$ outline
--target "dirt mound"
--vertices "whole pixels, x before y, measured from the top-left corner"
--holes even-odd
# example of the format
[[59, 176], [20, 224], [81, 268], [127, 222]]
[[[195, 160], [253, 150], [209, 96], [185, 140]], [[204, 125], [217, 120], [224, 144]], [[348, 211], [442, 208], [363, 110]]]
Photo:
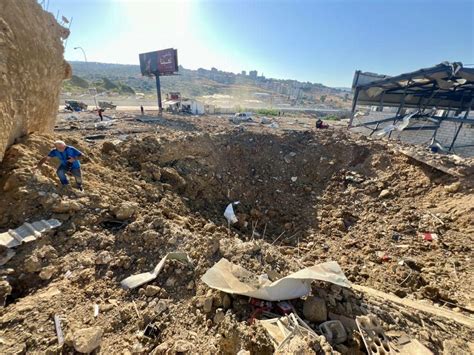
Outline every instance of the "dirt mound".
[[15, 1], [11, 0], [5, 0], [0, 3], [0, 79], [0, 161], [2, 160], [6, 147], [12, 144], [16, 138], [32, 132], [47, 132], [53, 129], [59, 102], [59, 93], [62, 81], [71, 75], [70, 67], [63, 58], [63, 47], [61, 39], [68, 38], [69, 31], [58, 24], [52, 14], [43, 10], [36, 0]]
[[[274, 352], [271, 340], [259, 324], [247, 325], [252, 312], [247, 298], [228, 295], [209, 289], [199, 278], [222, 257], [257, 274], [272, 273], [283, 275], [325, 260], [337, 260], [352, 282], [393, 292], [402, 297], [423, 299], [464, 312], [472, 307], [472, 259], [472, 188], [465, 182], [456, 188], [457, 179], [395, 154], [385, 146], [338, 131], [328, 131], [313, 133], [262, 134], [236, 131], [217, 134], [187, 133], [172, 141], [155, 135], [94, 146], [72, 138], [68, 142], [88, 154], [83, 166], [86, 193], [72, 192], [62, 195], [56, 190], [54, 168], [46, 165], [39, 174], [32, 174], [31, 167], [50, 147], [53, 137], [32, 135], [10, 148], [0, 168], [0, 186], [4, 197], [0, 207], [0, 231], [41, 218], [57, 218], [63, 225], [34, 242], [18, 247], [15, 255], [0, 271], [12, 289], [1, 317], [2, 351], [73, 351], [76, 334], [101, 334], [100, 345], [104, 352], [119, 351], [165, 353], [236, 353], [241, 350], [262, 354]], [[430, 321], [426, 314], [406, 314], [399, 310], [371, 304], [387, 324], [420, 339], [433, 350], [440, 350], [455, 330], [463, 340], [473, 341], [467, 329], [443, 320]], [[361, 295], [318, 283], [312, 292], [323, 298], [328, 306], [328, 314], [349, 317], [367, 313], [369, 307]], [[170, 260], [154, 281], [133, 290], [121, 290], [119, 282], [130, 275], [152, 270], [165, 254], [173, 251], [185, 251], [191, 259], [191, 264]], [[241, 202], [236, 208], [239, 222], [229, 228], [223, 214], [226, 205], [237, 200]], [[53, 318], [55, 314], [61, 317], [66, 345], [58, 346]], [[428, 322], [436, 331], [426, 337], [423, 331], [423, 322]], [[358, 347], [356, 339], [351, 339], [343, 353]], [[293, 302], [299, 314], [303, 315], [303, 300]], [[436, 233], [438, 239], [424, 240], [424, 232]], [[148, 325], [147, 336], [142, 333]]]

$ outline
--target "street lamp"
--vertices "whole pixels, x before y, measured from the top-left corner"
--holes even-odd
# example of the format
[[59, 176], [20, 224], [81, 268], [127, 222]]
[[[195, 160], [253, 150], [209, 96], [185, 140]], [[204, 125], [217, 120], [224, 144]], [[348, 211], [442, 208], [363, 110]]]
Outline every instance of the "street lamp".
[[[74, 50], [80, 49], [82, 51], [84, 58], [85, 61], [88, 66], [88, 63], [85, 51], [84, 50], [82, 47], [74, 47]], [[95, 86], [93, 87], [94, 91], [94, 100], [96, 108], [98, 107], [96, 98], [97, 90]]]

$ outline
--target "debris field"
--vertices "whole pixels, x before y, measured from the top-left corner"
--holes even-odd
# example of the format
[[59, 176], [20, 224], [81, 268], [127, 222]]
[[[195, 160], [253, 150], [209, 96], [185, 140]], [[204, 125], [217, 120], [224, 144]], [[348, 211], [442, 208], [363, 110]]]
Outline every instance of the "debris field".
[[[276, 128], [250, 123], [235, 124], [215, 117], [190, 118], [184, 115], [165, 118], [159, 124], [137, 123], [131, 114], [116, 119], [117, 128], [59, 129], [54, 136], [34, 134], [19, 139], [6, 152], [0, 167], [0, 234], [29, 223], [53, 219], [61, 222], [26, 244], [0, 249], [0, 303], [0, 353], [17, 354], [28, 352], [81, 353], [221, 354], [382, 354], [411, 353], [408, 346], [433, 354], [465, 354], [473, 351], [473, 285], [474, 210], [472, 160], [461, 159], [442, 170], [400, 152], [401, 143], [373, 140], [337, 127], [319, 130], [290, 116]], [[263, 276], [272, 283], [305, 268], [332, 261], [337, 262], [352, 288], [321, 280], [311, 282], [310, 294], [280, 304], [224, 292], [208, 286], [201, 277], [223, 259], [248, 271], [238, 282], [256, 285]], [[87, 155], [82, 161], [85, 191], [58, 189], [54, 164], [46, 164], [36, 173], [32, 168], [51, 148], [58, 137]], [[120, 283], [130, 276], [152, 272], [168, 253], [159, 270], [140, 286], [127, 288]], [[229, 224], [223, 213], [231, 203], [238, 222]], [[103, 132], [104, 137], [84, 140], [84, 136]]]

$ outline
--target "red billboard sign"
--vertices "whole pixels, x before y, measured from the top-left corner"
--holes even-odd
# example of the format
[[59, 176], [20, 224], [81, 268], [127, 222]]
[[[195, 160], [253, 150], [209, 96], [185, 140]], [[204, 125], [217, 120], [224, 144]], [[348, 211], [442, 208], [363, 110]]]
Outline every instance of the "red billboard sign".
[[177, 50], [172, 48], [162, 50], [139, 54], [140, 63], [140, 67], [142, 75], [149, 76], [155, 75], [157, 74], [161, 76], [166, 75], [172, 75], [179, 71], [178, 70]]

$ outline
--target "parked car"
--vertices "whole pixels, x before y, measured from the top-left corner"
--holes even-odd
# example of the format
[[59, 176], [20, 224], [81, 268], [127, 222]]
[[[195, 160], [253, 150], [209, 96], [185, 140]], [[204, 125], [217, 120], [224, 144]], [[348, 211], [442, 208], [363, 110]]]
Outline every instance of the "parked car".
[[230, 119], [232, 122], [237, 124], [243, 122], [248, 122], [252, 121], [252, 114], [248, 112], [241, 112], [239, 113], [235, 113], [235, 115]]

